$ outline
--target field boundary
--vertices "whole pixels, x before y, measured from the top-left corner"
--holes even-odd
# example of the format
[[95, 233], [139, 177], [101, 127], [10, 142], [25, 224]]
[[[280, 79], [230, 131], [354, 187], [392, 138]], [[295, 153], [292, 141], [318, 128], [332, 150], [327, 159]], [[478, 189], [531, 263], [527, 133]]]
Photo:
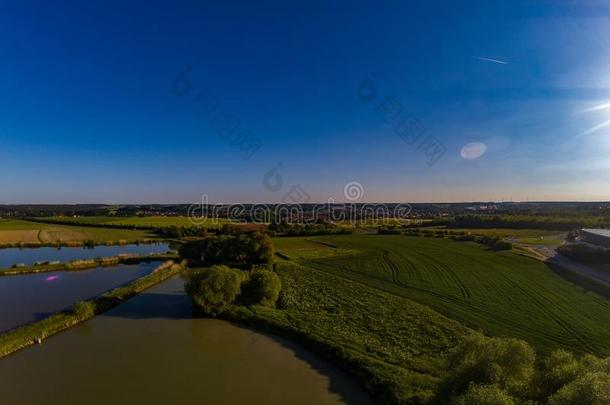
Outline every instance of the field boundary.
[[91, 259], [79, 259], [62, 263], [53, 263], [37, 265], [18, 267], [14, 266], [9, 268], [0, 269], [0, 276], [10, 276], [31, 274], [60, 271], [79, 271], [99, 267], [105, 267], [114, 266], [122, 264], [137, 264], [143, 262], [165, 261], [178, 259], [178, 255], [174, 254], [153, 254], [146, 255], [122, 255], [99, 258]]

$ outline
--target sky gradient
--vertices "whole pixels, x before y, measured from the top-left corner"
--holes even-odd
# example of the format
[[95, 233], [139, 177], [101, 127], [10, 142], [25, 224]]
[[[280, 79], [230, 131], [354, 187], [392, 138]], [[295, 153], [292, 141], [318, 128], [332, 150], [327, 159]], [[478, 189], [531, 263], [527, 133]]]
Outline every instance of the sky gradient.
[[[207, 195], [210, 202], [275, 202], [285, 200], [293, 185], [312, 202], [344, 201], [344, 186], [353, 181], [362, 185], [361, 201], [414, 202], [496, 200], [610, 200], [610, 6], [609, 2], [565, 1], [373, 2], [198, 2], [57, 2], [8, 1], [0, 5], [0, 203], [191, 203]], [[445, 152], [433, 165], [421, 143], [433, 138]], [[240, 125], [229, 135], [218, 128], [227, 112]], [[362, 98], [362, 83], [367, 80], [376, 90], [373, 99]], [[248, 156], [244, 139], [255, 139], [261, 146]], [[406, 138], [396, 130], [400, 122], [411, 119]]]

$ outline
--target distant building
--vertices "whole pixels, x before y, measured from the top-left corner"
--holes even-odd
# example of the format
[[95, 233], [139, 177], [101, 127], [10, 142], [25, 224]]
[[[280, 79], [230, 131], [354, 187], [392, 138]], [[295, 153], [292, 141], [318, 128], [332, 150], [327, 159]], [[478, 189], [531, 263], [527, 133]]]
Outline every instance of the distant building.
[[596, 245], [605, 247], [610, 248], [610, 229], [582, 229], [581, 232], [580, 239], [586, 242]]

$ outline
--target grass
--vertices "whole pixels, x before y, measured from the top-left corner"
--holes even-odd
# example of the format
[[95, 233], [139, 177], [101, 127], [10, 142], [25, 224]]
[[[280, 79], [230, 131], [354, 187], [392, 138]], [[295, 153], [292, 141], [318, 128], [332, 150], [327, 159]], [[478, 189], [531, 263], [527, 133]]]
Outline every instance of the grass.
[[555, 237], [559, 237], [560, 232], [553, 230], [523, 229], [486, 228], [449, 228], [442, 226], [437, 227], [422, 227], [421, 230], [445, 230], [451, 232], [464, 232], [476, 235], [496, 236], [503, 238], [532, 238], [547, 237], [551, 236]]
[[[490, 335], [516, 337], [526, 340], [543, 353], [560, 348], [606, 356], [610, 353], [610, 302], [592, 292], [587, 292], [562, 278], [541, 262], [510, 252], [493, 252], [473, 243], [440, 239], [387, 235], [342, 235], [315, 237], [309, 239], [346, 249], [355, 250], [361, 253], [331, 257], [295, 259], [301, 264], [427, 305], [448, 317]], [[292, 257], [290, 249], [285, 248], [287, 257]]]
[[103, 243], [121, 241], [128, 243], [157, 237], [148, 231], [123, 229], [97, 228], [82, 226], [67, 226], [10, 219], [0, 219], [0, 244], [6, 245], [23, 243], [34, 244], [54, 244], [64, 242], [79, 242], [90, 240], [96, 243]]
[[247, 308], [239, 307], [230, 313], [228, 318], [282, 335], [297, 341], [348, 371], [368, 390], [378, 403], [423, 403], [429, 401], [434, 395], [438, 382], [443, 375], [443, 362], [446, 355], [470, 330], [424, 306], [405, 298], [340, 277], [325, 271], [321, 271], [287, 262], [278, 262], [275, 268], [282, 281], [283, 288], [280, 298], [281, 309], [273, 309], [257, 306]]
[[328, 257], [358, 253], [356, 250], [339, 248], [330, 244], [319, 242], [308, 237], [278, 237], [273, 239], [274, 246], [276, 251], [280, 257], [290, 260], [300, 260], [304, 259]]
[[0, 335], [0, 358], [41, 341], [50, 336], [88, 319], [117, 305], [144, 290], [179, 273], [183, 268], [182, 264], [175, 264], [171, 260], [161, 265], [151, 273], [106, 293], [94, 299], [76, 303], [73, 310], [61, 311], [39, 321], [22, 326]]
[[[78, 224], [109, 225], [132, 226], [136, 227], [140, 226], [153, 227], [166, 227], [171, 226], [188, 227], [195, 226], [196, 224], [192, 222], [190, 218], [185, 216], [161, 216], [131, 217], [94, 216], [93, 216], [88, 217], [57, 217], [41, 218], [41, 220], [60, 221], [72, 222]], [[224, 219], [206, 219], [202, 222], [197, 222], [197, 225], [211, 228], [221, 227], [224, 223], [230, 223]]]
[[516, 239], [516, 242], [519, 243], [531, 245], [552, 246], [559, 246], [563, 244], [564, 240], [563, 235], [550, 235], [548, 236], [524, 237]]

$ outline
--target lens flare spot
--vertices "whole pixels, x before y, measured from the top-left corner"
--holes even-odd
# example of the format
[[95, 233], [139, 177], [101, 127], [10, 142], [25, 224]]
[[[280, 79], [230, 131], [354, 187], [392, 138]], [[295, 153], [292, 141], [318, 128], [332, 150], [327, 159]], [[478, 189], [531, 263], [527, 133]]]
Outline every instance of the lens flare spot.
[[484, 143], [478, 142], [472, 142], [474, 143], [469, 143], [465, 145], [461, 148], [460, 154], [463, 159], [471, 160], [479, 158], [487, 151], [487, 147]]
[[57, 275], [51, 275], [45, 278], [46, 283], [47, 282], [51, 282], [56, 280], [60, 277]]

